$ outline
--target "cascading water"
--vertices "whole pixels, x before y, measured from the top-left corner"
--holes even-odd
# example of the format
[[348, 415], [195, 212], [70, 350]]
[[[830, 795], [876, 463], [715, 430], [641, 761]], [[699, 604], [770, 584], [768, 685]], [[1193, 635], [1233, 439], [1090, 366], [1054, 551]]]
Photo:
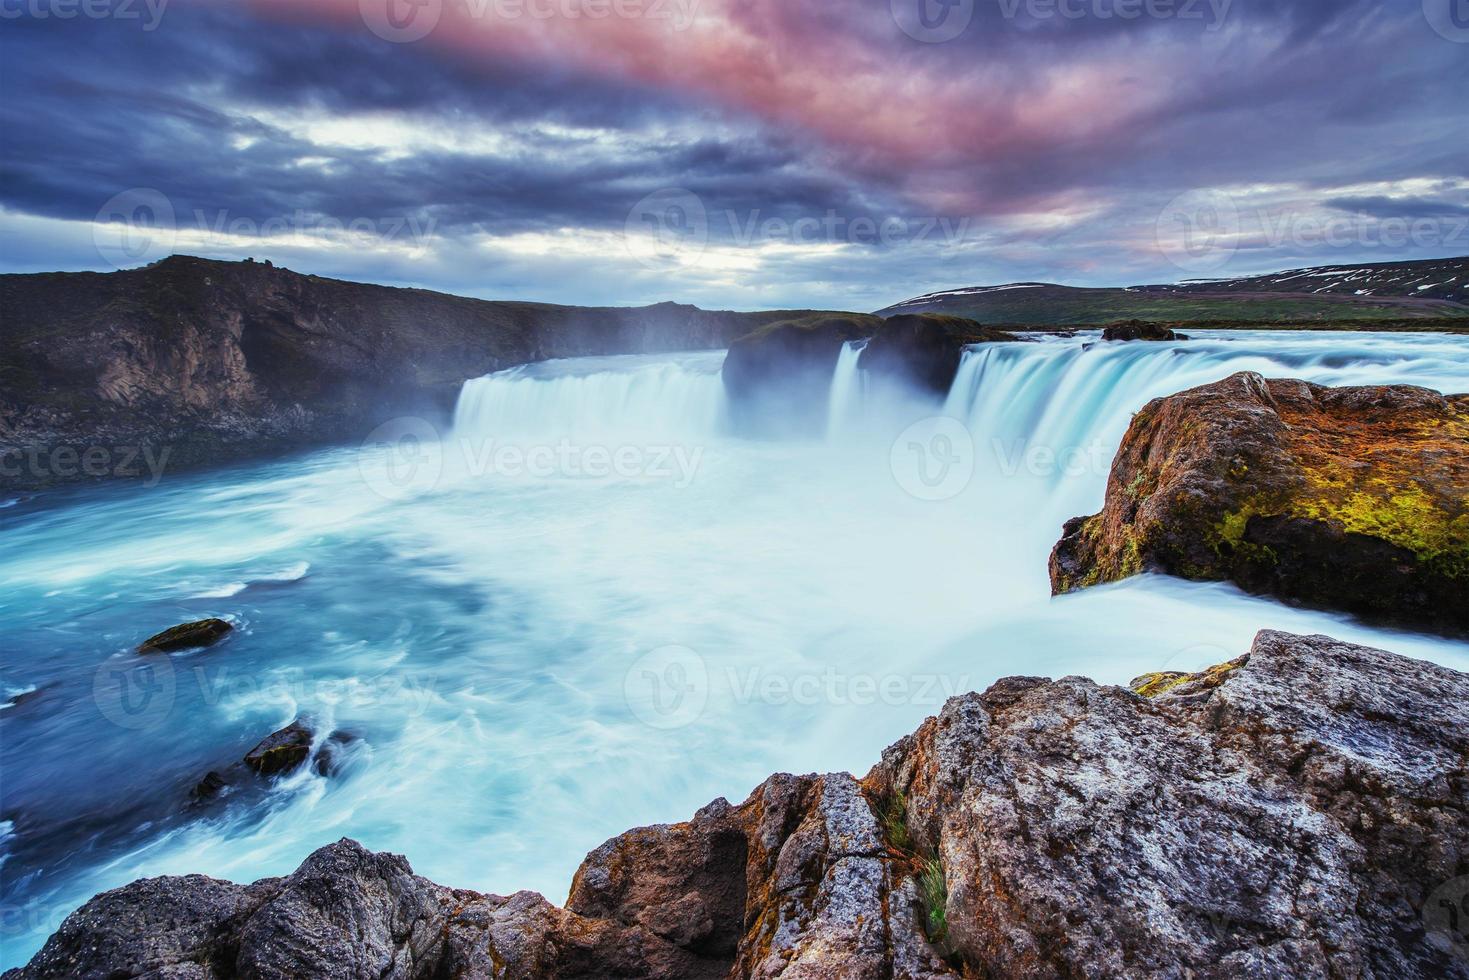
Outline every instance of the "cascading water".
[[[447, 445], [551, 447], [546, 470], [444, 463], [404, 484], [379, 481], [377, 451], [333, 450], [273, 463], [172, 477], [156, 488], [113, 486], [65, 491], [0, 507], [7, 558], [0, 568], [0, 763], [6, 783], [0, 818], [2, 968], [24, 962], [66, 913], [95, 892], [147, 875], [197, 872], [241, 881], [291, 871], [312, 849], [345, 836], [410, 857], [416, 871], [442, 882], [506, 894], [528, 886], [560, 899], [582, 854], [626, 828], [683, 818], [718, 795], [738, 799], [772, 771], [863, 770], [954, 693], [1012, 674], [1085, 675], [1114, 684], [1150, 670], [1196, 668], [1239, 655], [1259, 628], [1330, 634], [1469, 670], [1465, 643], [1366, 627], [1349, 619], [1246, 596], [1230, 587], [1149, 576], [1052, 600], [1045, 561], [1065, 519], [1100, 507], [1109, 463], [1131, 415], [1151, 398], [1246, 369], [1328, 383], [1412, 383], [1440, 389], [1469, 389], [1469, 351], [1461, 338], [1415, 334], [1202, 333], [1187, 344], [1095, 344], [1092, 336], [984, 346], [968, 353], [946, 402], [875, 402], [848, 347], [833, 377], [828, 443], [747, 442], [724, 433], [718, 354], [565, 361], [507, 372], [466, 384]], [[235, 762], [260, 738], [302, 715], [358, 738], [341, 772], [327, 778], [306, 769], [251, 796], [191, 810], [187, 791], [206, 772]], [[143, 661], [131, 649], [148, 632], [206, 615], [232, 618], [237, 632], [213, 649]], [[112, 678], [148, 666], [152, 699], [131, 715], [103, 697]], [[912, 448], [939, 447], [950, 480], [913, 481]], [[587, 479], [585, 453], [622, 454], [637, 474]], [[945, 415], [945, 429], [908, 429], [924, 415]]]
[[837, 439], [843, 435], [860, 410], [863, 392], [863, 380], [859, 365], [860, 358], [866, 343], [861, 340], [845, 344], [840, 352], [833, 378], [829, 402], [827, 432], [828, 439]]
[[719, 431], [723, 420], [723, 385], [719, 374], [722, 353], [671, 357], [623, 357], [558, 360], [520, 367], [466, 383], [455, 412], [454, 429], [460, 435], [552, 436], [569, 438], [708, 437]]

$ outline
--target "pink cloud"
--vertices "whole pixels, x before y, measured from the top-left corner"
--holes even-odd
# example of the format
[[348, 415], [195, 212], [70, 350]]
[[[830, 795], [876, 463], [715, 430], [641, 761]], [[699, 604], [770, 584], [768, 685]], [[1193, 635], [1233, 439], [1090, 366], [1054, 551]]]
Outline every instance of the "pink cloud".
[[[516, 62], [531, 68], [572, 69], [589, 78], [635, 83], [686, 95], [694, 102], [749, 116], [831, 150], [841, 167], [884, 179], [916, 203], [954, 213], [1014, 212], [1045, 206], [1044, 198], [998, 199], [986, 190], [980, 175], [988, 167], [1100, 141], [1126, 139], [1142, 119], [1163, 105], [1165, 87], [1138, 85], [1139, 51], [1117, 50], [1080, 56], [1073, 50], [1064, 63], [992, 59], [909, 42], [887, 18], [885, 3], [873, 6], [879, 20], [857, 25], [781, 0], [700, 0], [693, 23], [681, 24], [670, 18], [533, 16], [528, 11], [590, 10], [599, 0], [419, 0], [438, 12], [437, 26], [417, 44], [432, 46], [451, 57]], [[344, 30], [366, 31], [360, 0], [254, 0], [255, 7], [271, 17], [330, 21]], [[670, 14], [685, 5], [673, 0], [657, 8]], [[636, 0], [600, 0], [607, 10]], [[1166, 78], [1170, 73], [1155, 63], [1148, 74]], [[382, 7], [388, 0], [361, 0]]]

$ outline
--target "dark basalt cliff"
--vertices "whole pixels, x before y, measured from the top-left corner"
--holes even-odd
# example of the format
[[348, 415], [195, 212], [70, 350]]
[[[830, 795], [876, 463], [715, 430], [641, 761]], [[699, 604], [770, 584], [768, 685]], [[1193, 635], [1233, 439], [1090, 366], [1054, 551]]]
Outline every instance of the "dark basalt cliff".
[[856, 364], [864, 376], [919, 397], [943, 399], [955, 380], [965, 347], [979, 343], [1019, 341], [1021, 337], [962, 318], [932, 314], [895, 316], [885, 321], [876, 317], [847, 314], [821, 314], [770, 323], [735, 341], [722, 370], [731, 413], [737, 428], [748, 434], [819, 435], [824, 430], [834, 374], [844, 345], [855, 340], [869, 340]]
[[1411, 386], [1327, 388], [1295, 380], [1267, 380], [1256, 374], [1245, 373], [1153, 401], [1135, 416], [1112, 467], [1102, 513], [1068, 522], [1049, 562], [1054, 591], [1066, 592], [1150, 570], [1195, 579], [1231, 580], [1247, 590], [1379, 619], [1454, 632], [1469, 631], [1469, 395], [1449, 395]]
[[[360, 438], [385, 420], [407, 413], [443, 419], [464, 381], [498, 369], [546, 358], [720, 348], [766, 323], [803, 316], [804, 312], [716, 313], [671, 303], [641, 308], [582, 308], [530, 303], [481, 301], [414, 289], [401, 289], [318, 278], [255, 262], [228, 263], [177, 255], [142, 269], [107, 274], [75, 273], [0, 276], [0, 464], [0, 487], [21, 488], [113, 473], [117, 461], [140, 447], [150, 447], [155, 459], [166, 447], [171, 468], [207, 464], [293, 447]], [[81, 464], [88, 450], [99, 450], [96, 469]]]
[[1013, 678], [960, 698], [888, 750], [869, 775], [773, 776], [739, 806], [716, 800], [687, 823], [643, 828], [613, 839], [586, 857], [562, 909], [526, 891], [506, 898], [441, 886], [414, 875], [406, 860], [343, 841], [316, 852], [292, 875], [243, 886], [197, 876], [146, 880], [97, 896], [70, 917], [26, 968], [6, 974], [6, 980], [54, 978], [486, 978], [532, 980], [609, 977], [906, 980], [947, 977], [1066, 978], [1469, 977], [1469, 675], [1336, 640], [1265, 632], [1245, 656], [1201, 674], [1140, 677], [1132, 690], [1077, 679]]

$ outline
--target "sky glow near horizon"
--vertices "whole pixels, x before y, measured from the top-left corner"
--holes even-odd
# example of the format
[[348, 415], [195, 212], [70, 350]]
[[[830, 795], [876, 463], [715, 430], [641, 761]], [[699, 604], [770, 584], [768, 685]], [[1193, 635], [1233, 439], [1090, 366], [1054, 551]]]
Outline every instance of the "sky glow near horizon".
[[6, 138], [0, 146], [0, 271], [21, 272], [132, 267], [177, 251], [229, 259], [264, 257], [299, 271], [481, 296], [585, 304], [634, 304], [673, 300], [720, 308], [815, 307], [873, 310], [933, 290], [1019, 281], [1122, 286], [1333, 264], [1469, 255], [1469, 26], [1454, 18], [1453, 0], [1374, 3], [1307, 0], [875, 0], [840, 3], [740, 0], [5, 0], [0, 32]]

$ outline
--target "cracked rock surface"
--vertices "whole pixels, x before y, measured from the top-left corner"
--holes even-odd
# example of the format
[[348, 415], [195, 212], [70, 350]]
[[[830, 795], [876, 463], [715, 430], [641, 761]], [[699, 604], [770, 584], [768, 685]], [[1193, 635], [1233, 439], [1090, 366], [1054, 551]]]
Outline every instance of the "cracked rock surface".
[[503, 898], [440, 886], [413, 874], [406, 860], [342, 841], [319, 850], [291, 876], [240, 886], [197, 876], [144, 880], [98, 896], [70, 917], [29, 965], [6, 979], [55, 977], [240, 978], [695, 978], [1218, 977], [1469, 978], [1469, 924], [1437, 907], [1469, 887], [1469, 675], [1332, 639], [1264, 632], [1242, 658], [1196, 675], [1139, 678], [1139, 692], [1078, 679], [1012, 678], [958, 699], [888, 750], [867, 777], [773, 775], [740, 806], [716, 800], [686, 823], [631, 830], [589, 854], [562, 909], [529, 892]]

